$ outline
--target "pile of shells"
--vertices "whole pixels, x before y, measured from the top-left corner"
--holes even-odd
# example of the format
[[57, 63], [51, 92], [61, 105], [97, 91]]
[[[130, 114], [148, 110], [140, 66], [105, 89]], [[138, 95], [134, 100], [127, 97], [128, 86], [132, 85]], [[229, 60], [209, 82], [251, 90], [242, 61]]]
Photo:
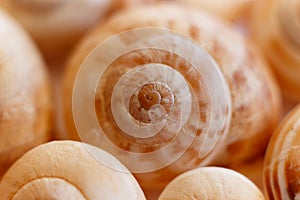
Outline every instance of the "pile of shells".
[[0, 90], [0, 199], [147, 199], [251, 199], [300, 199], [300, 164], [298, 147], [300, 143], [300, 106], [289, 112], [300, 100], [300, 39], [300, 3], [296, 0], [246, 0], [214, 1], [197, 0], [88, 0], [84, 1], [74, 0], [1, 0], [0, 5]]

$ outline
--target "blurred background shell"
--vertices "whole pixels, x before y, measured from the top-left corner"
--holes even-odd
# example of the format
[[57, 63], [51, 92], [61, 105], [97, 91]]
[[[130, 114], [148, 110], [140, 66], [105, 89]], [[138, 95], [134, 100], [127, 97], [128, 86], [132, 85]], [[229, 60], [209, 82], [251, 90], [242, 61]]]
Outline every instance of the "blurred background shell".
[[[25, 28], [33, 38], [47, 60], [51, 62], [54, 60], [64, 59], [68, 55], [70, 51], [82, 36], [90, 29], [99, 23], [111, 16], [111, 14], [123, 9], [140, 6], [168, 2], [168, 0], [88, 0], [84, 1], [78, 0], [46, 0], [42, 1], [38, 0], [2, 0], [0, 4], [14, 16]], [[231, 21], [236, 21], [248, 15], [251, 6], [255, 0], [228, 0], [225, 2], [214, 0], [207, 1], [205, 0], [175, 0], [171, 3], [196, 8], [209, 12]]]
[[84, 33], [90, 28], [101, 21], [114, 7], [115, 0], [87, 0], [83, 1], [79, 0], [42, 0], [44, 1], [36, 0], [3, 0], [0, 4], [14, 16], [25, 28], [33, 38], [44, 55], [48, 60], [61, 59], [65, 57]]
[[256, 0], [228, 0], [224, 1], [214, 0], [206, 1], [208, 0], [124, 0], [119, 2], [124, 5], [123, 6], [127, 7], [131, 7], [135, 6], [139, 4], [147, 5], [155, 3], [163, 3], [170, 2], [174, 4], [178, 4], [184, 6], [186, 6], [199, 9], [203, 11], [206, 11], [214, 15], [216, 15], [229, 21], [238, 21], [243, 18], [248, 16], [250, 13], [251, 9], [250, 9], [255, 1]]
[[0, 134], [0, 178], [13, 162], [25, 152], [37, 145], [45, 142], [50, 139], [50, 130], [52, 127], [51, 119], [52, 105], [49, 78], [43, 61], [33, 42], [19, 24], [1, 9], [0, 12], [0, 35], [1, 39], [0, 48]]
[[272, 66], [282, 90], [283, 95], [288, 99], [298, 103], [300, 99], [300, 80], [299, 76], [300, 72], [300, 24], [300, 2], [296, 0], [287, 0], [283, 1], [279, 0], [266, 0], [264, 1], [257, 1], [254, 6], [250, 29], [253, 37], [256, 41], [256, 42], [263, 51], [272, 65]]

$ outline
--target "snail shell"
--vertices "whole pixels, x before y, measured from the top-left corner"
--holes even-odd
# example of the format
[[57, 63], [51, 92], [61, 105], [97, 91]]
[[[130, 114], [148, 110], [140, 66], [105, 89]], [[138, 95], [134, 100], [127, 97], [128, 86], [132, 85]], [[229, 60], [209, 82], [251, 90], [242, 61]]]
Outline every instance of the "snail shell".
[[299, 105], [291, 111], [280, 124], [272, 136], [268, 148], [265, 159], [264, 168], [264, 183], [265, 189], [270, 199], [280, 200], [283, 199], [285, 200], [290, 199], [298, 199], [300, 196], [300, 175], [299, 171], [300, 161], [299, 159], [300, 155], [300, 107]]
[[[81, 116], [93, 116], [96, 112], [96, 117], [103, 131], [113, 144], [128, 151], [143, 153], [156, 150], [169, 143], [181, 127], [181, 122], [195, 123], [199, 120], [208, 126], [209, 120], [226, 119], [232, 116], [227, 139], [222, 144], [222, 149], [215, 158], [214, 163], [221, 163], [238, 162], [254, 157], [264, 150], [273, 128], [278, 119], [280, 100], [277, 86], [270, 72], [260, 56], [242, 36], [232, 30], [222, 22], [195, 10], [184, 10], [176, 6], [162, 4], [148, 7], [125, 11], [116, 15], [98, 28], [90, 35], [83, 42], [74, 53], [69, 62], [64, 83], [64, 106], [66, 125], [71, 138], [79, 139], [74, 126], [73, 114]], [[98, 44], [113, 35], [124, 31], [148, 26], [175, 30], [191, 38], [210, 53], [219, 66], [228, 84], [221, 81], [220, 77], [213, 88], [206, 89], [201, 76], [210, 70], [197, 73], [194, 67], [183, 58], [194, 55], [185, 41], [177, 45], [182, 52], [181, 56], [171, 54], [160, 49], [147, 48], [151, 44], [173, 47], [171, 36], [164, 34], [156, 40], [146, 43], [142, 49], [122, 54], [104, 71], [96, 89], [92, 87], [90, 80], [95, 79], [96, 71], [89, 72], [86, 68], [78, 72], [85, 58], [91, 53], [92, 55], [98, 52], [99, 58], [91, 61], [87, 58], [84, 65], [99, 67], [105, 65], [100, 56], [112, 54], [136, 41], [144, 39], [137, 34], [123, 34], [112, 44], [105, 49], [99, 50], [93, 50]], [[174, 77], [170, 84], [177, 87], [182, 87], [182, 100], [169, 94], [170, 89], [163, 84], [156, 84], [162, 91], [160, 99], [154, 90], [150, 95], [152, 99], [147, 107], [154, 105], [158, 102], [169, 102], [159, 107], [165, 109], [166, 113], [155, 117], [157, 121], [165, 117], [173, 103], [186, 102], [180, 112], [171, 112], [172, 126], [166, 126], [165, 133], [151, 139], [147, 134], [148, 140], [136, 139], [137, 135], [144, 135], [145, 131], [136, 131], [135, 120], [143, 119], [141, 125], [148, 122], [151, 116], [145, 116], [147, 108], [138, 112], [134, 108], [130, 109], [130, 103], [136, 106], [138, 111], [142, 103], [148, 104], [147, 99], [141, 91], [144, 84], [151, 92], [154, 78], [158, 80], [165, 77]], [[191, 146], [181, 158], [171, 165], [153, 172], [137, 174], [137, 177], [142, 184], [147, 184], [141, 181], [147, 179], [150, 187], [166, 182], [181, 172], [208, 163], [208, 160], [199, 159], [199, 149], [202, 142], [196, 141]], [[72, 113], [72, 92], [77, 73], [87, 73], [87, 77], [82, 84], [82, 91], [97, 91], [95, 96], [78, 94], [73, 100], [79, 101], [73, 108], [78, 110], [78, 104], [95, 105], [95, 107], [87, 110], [82, 109], [79, 113]], [[224, 87], [229, 86], [232, 105], [232, 114], [229, 108], [223, 107], [222, 115], [211, 118], [216, 112], [210, 112], [207, 108], [219, 109], [218, 105], [227, 105], [225, 93], [223, 98], [217, 100], [218, 104], [211, 103], [209, 95], [205, 90], [212, 92], [220, 92], [216, 89]], [[80, 134], [80, 139], [95, 144], [99, 136], [97, 129]], [[118, 101], [118, 96], [125, 96], [128, 107], [119, 107], [111, 102]], [[171, 153], [157, 160], [153, 158], [152, 162], [158, 163], [173, 157]], [[196, 138], [203, 142], [202, 129], [198, 127]], [[225, 120], [221, 133], [225, 134], [230, 121]], [[199, 56], [195, 55], [192, 60], [200, 61], [208, 56]], [[80, 123], [89, 124], [90, 119], [82, 117]], [[179, 121], [176, 113], [184, 113]], [[123, 74], [128, 76], [127, 82], [122, 78]], [[195, 94], [199, 102], [195, 107]], [[201, 84], [197, 91], [194, 86]], [[214, 80], [208, 79], [204, 82], [213, 82]], [[128, 126], [120, 126], [123, 121]], [[217, 122], [214, 126], [212, 120], [212, 126], [219, 127]], [[135, 75], [138, 79], [129, 79]], [[161, 141], [161, 145], [156, 145], [157, 141]], [[144, 33], [145, 37], [152, 33]], [[149, 79], [149, 85], [144, 83]], [[81, 87], [78, 83], [74, 87]], [[119, 95], [122, 90], [124, 95]], [[140, 96], [145, 99], [140, 101]], [[196, 135], [194, 130], [191, 135]], [[182, 85], [176, 86], [176, 82]], [[159, 124], [155, 128], [161, 128]], [[213, 144], [207, 144], [211, 148]], [[183, 150], [177, 146], [177, 150]], [[209, 69], [214, 70], [213, 66]], [[139, 100], [141, 104], [137, 104]]]
[[272, 64], [272, 65], [277, 77], [283, 93], [288, 98], [294, 100], [300, 100], [300, 81], [299, 77], [300, 71], [300, 41], [299, 37], [300, 31], [300, 3], [296, 0], [288, 0], [284, 1], [276, 0], [269, 0], [265, 1], [257, 1], [254, 7], [251, 25], [252, 27], [253, 36]]
[[31, 40], [22, 28], [2, 10], [0, 10], [0, 35], [1, 39], [0, 50], [0, 136], [0, 178], [12, 163], [25, 152], [33, 147], [50, 139], [49, 133], [51, 125], [51, 109], [50, 86], [45, 66], [36, 48]]
[[[116, 199], [141, 200], [145, 199], [144, 195], [137, 182], [132, 175], [116, 158], [104, 151], [91, 145], [73, 141], [56, 141], [44, 144], [37, 147], [28, 152], [16, 162], [8, 171], [3, 178], [0, 184], [0, 195], [2, 200], [19, 199], [25, 200], [34, 199], [74, 199], [78, 200], [91, 199]], [[108, 166], [103, 162], [109, 162], [115, 169]], [[98, 155], [96, 160], [93, 155]], [[121, 171], [116, 170], [121, 169]]]
[[[213, 0], [208, 1], [206, 0], [172, 0], [171, 2], [175, 4], [179, 4], [181, 5], [188, 6], [201, 9], [224, 18], [228, 20], [234, 21], [239, 19], [239, 18], [245, 14], [245, 11], [249, 10], [249, 6], [253, 6], [251, 5], [256, 1], [254, 0], [229, 0], [225, 1]], [[140, 4], [144, 5], [158, 3], [169, 2], [171, 1], [165, 0], [123, 0], [119, 3], [123, 4], [123, 6], [128, 7], [132, 7], [137, 5]]]
[[166, 187], [158, 199], [161, 200], [182, 200], [197, 199], [201, 200], [207, 199], [222, 200], [220, 199], [236, 200], [240, 199], [249, 200], [264, 200], [264, 197], [262, 193], [251, 181], [241, 174], [229, 169], [217, 167], [204, 167], [191, 170], [180, 175], [170, 182]]
[[178, 0], [181, 2], [193, 7], [196, 7], [210, 12], [232, 21], [237, 20], [243, 15], [245, 14], [245, 10], [247, 13], [247, 8], [248, 10], [250, 5], [251, 7], [254, 1], [255, 3], [255, 0], [232, 0], [226, 1], [212, 0], [208, 1], [204, 0]]
[[44, 1], [36, 0], [3, 0], [0, 4], [5, 8], [24, 26], [34, 39], [46, 57], [50, 60], [62, 57], [66, 55], [84, 33], [90, 28], [100, 21], [113, 7], [114, 1], [112, 0], [87, 0], [83, 1], [79, 0], [42, 0]]

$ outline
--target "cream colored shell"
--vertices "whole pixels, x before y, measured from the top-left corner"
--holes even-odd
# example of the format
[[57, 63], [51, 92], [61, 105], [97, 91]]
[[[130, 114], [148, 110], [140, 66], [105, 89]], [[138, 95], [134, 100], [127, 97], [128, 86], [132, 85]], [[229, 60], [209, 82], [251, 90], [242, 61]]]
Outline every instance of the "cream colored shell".
[[272, 136], [268, 148], [265, 159], [264, 168], [264, 183], [265, 189], [267, 194], [270, 199], [279, 200], [298, 199], [300, 196], [300, 175], [299, 171], [300, 161], [299, 159], [300, 155], [300, 104], [290, 112], [280, 124]]
[[251, 181], [241, 174], [231, 170], [225, 168], [211, 167], [206, 167], [202, 168], [198, 168], [184, 173], [180, 175], [170, 182], [163, 191], [158, 199], [161, 200], [191, 200], [189, 199], [205, 200], [209, 199], [220, 200], [226, 199], [227, 200], [264, 200], [263, 194]]
[[[216, 158], [214, 163], [222, 164], [238, 162], [252, 158], [263, 152], [265, 147], [279, 116], [280, 108], [280, 99], [277, 86], [272, 75], [258, 51], [239, 34], [229, 28], [226, 24], [198, 11], [192, 10], [185, 10], [176, 6], [168, 5], [158, 5], [122, 12], [116, 15], [98, 28], [84, 40], [74, 53], [69, 62], [66, 75], [64, 82], [64, 109], [66, 124], [68, 130], [71, 138], [75, 139], [79, 139], [76, 133], [72, 116], [72, 105], [71, 100], [73, 85], [78, 69], [85, 58], [93, 48], [108, 37], [126, 30], [144, 27], [159, 27], [172, 29], [184, 34], [198, 42], [203, 48], [207, 50], [219, 65], [225, 77], [230, 88], [233, 108], [231, 125], [228, 138], [223, 144], [220, 153]], [[195, 167], [201, 165], [196, 156], [198, 152], [191, 150], [186, 157], [182, 158], [178, 163], [152, 173], [146, 174], [138, 174], [137, 176], [141, 183], [153, 187], [157, 182], [157, 186], [177, 175], [182, 169], [191, 164]], [[100, 117], [99, 121], [104, 121]], [[113, 80], [112, 76], [109, 80]]]
[[264, 52], [271, 63], [275, 72], [284, 95], [289, 99], [299, 101], [300, 99], [300, 80], [299, 76], [300, 72], [300, 42], [299, 38], [300, 32], [300, 3], [296, 0], [287, 0], [283, 1], [277, 0], [268, 0], [264, 1], [257, 1], [254, 7], [251, 23], [251, 28], [253, 37]]
[[111, 10], [113, 5], [116, 1], [112, 0], [41, 0], [2, 0], [1, 3], [13, 16], [17, 18], [32, 36], [44, 54], [50, 60], [60, 58], [66, 55], [85, 32], [96, 24], [100, 22], [103, 17]]
[[[36, 199], [52, 199], [95, 200], [99, 199], [109, 200], [113, 199], [118, 200], [141, 200], [145, 199], [144, 195], [137, 182], [131, 174], [116, 158], [104, 151], [88, 144], [72, 141], [55, 141], [38, 146], [27, 153], [12, 166], [3, 178], [0, 184], [0, 195], [2, 200], [19, 199], [25, 200]], [[110, 167], [105, 163], [111, 163], [115, 168]], [[93, 156], [97, 154], [97, 159]], [[115, 170], [120, 168], [122, 171]]]
[[0, 10], [0, 36], [1, 40], [0, 47], [0, 178], [12, 163], [25, 152], [33, 147], [50, 139], [49, 133], [51, 126], [50, 120], [51, 116], [51, 109], [50, 86], [45, 66], [39, 53], [31, 40], [22, 28], [2, 10]]

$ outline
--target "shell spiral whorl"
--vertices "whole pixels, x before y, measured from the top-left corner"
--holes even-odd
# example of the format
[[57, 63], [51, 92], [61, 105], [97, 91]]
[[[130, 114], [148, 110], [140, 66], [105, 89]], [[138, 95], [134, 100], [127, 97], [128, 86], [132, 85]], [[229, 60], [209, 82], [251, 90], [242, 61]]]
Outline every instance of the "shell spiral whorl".
[[[195, 158], [201, 163], [211, 157], [213, 151], [226, 135], [230, 123], [231, 113], [231, 104], [229, 92], [225, 80], [216, 64], [206, 52], [191, 40], [184, 36], [168, 29], [154, 28], [145, 28], [143, 29], [135, 29], [121, 33], [105, 41], [96, 47], [83, 63], [76, 79], [74, 88], [73, 99], [74, 118], [81, 139], [87, 143], [91, 143], [107, 150], [121, 160], [132, 172], [139, 173], [151, 172], [168, 166], [184, 155], [189, 148], [199, 152]], [[90, 87], [97, 88], [87, 90], [84, 83], [88, 78]], [[84, 110], [95, 111], [93, 115], [83, 114]], [[117, 42], [120, 49], [108, 48]], [[190, 164], [181, 168], [192, 168], [195, 164]], [[105, 48], [106, 54], [100, 54]]]
[[[180, 173], [189, 169], [210, 163], [212, 159], [219, 164], [234, 163], [253, 158], [263, 151], [279, 115], [280, 103], [278, 89], [272, 75], [258, 53], [244, 38], [217, 19], [195, 10], [185, 10], [179, 7], [163, 4], [130, 10], [119, 13], [93, 31], [81, 44], [69, 61], [64, 84], [64, 104], [66, 125], [71, 137], [106, 149], [121, 160], [133, 172], [144, 172], [136, 175], [141, 184], [153, 183], [164, 184]], [[155, 83], [172, 94], [165, 100], [172, 99], [172, 104], [163, 104], [157, 93], [152, 93], [155, 100], [148, 105], [144, 101], [145, 110], [140, 102], [139, 93], [143, 87], [147, 88]], [[208, 51], [213, 58], [212, 60], [198, 45]], [[157, 27], [157, 30], [143, 27]], [[229, 127], [229, 137], [225, 136]], [[223, 144], [218, 144], [226, 137]], [[76, 123], [76, 130], [74, 124], [74, 119]], [[221, 146], [222, 150], [216, 150]], [[78, 139], [77, 131], [80, 135]]]
[[[179, 124], [185, 124], [191, 111], [191, 96], [188, 85], [185, 80], [184, 77], [174, 70], [166, 65], [154, 63], [149, 63], [134, 68], [125, 73], [117, 82], [113, 90], [111, 102], [111, 107], [114, 119], [116, 122], [119, 128], [129, 135], [142, 138], [151, 137], [161, 130], [168, 119], [178, 119]], [[177, 133], [179, 126], [175, 129], [167, 131], [170, 132]], [[124, 97], [123, 102], [125, 103], [118, 103], [120, 97]], [[173, 127], [174, 120], [172, 120], [168, 128]], [[100, 119], [103, 115], [98, 112], [98, 118]], [[128, 116], [128, 110], [133, 119]], [[177, 114], [181, 112], [181, 117]], [[102, 110], [99, 108], [95, 110]], [[153, 132], [154, 128], [157, 130]]]
[[[131, 96], [129, 104], [129, 111], [132, 116], [137, 120], [141, 122], [148, 123], [152, 121], [156, 121], [164, 119], [172, 110], [174, 103], [174, 95], [170, 88], [164, 82], [152, 81], [154, 82], [147, 83], [137, 90], [137, 92]], [[167, 112], [163, 115], [159, 115], [157, 119], [150, 111], [160, 108]]]
[[300, 197], [300, 176], [299, 169], [300, 163], [299, 159], [300, 153], [300, 106], [295, 107], [281, 123], [274, 133], [271, 139], [266, 156], [265, 160], [264, 169], [264, 185], [268, 195], [270, 199], [280, 200], [281, 199], [296, 199]]
[[[0, 195], [2, 200], [47, 199], [66, 199], [87, 200], [98, 199], [101, 195], [101, 199], [146, 200], [138, 183], [130, 172], [116, 158], [104, 151], [91, 145], [74, 141], [53, 141], [34, 148], [26, 153], [12, 165], [3, 178], [0, 183]], [[107, 166], [106, 163], [109, 163], [117, 168], [122, 169], [122, 172], [118, 171]], [[98, 160], [94, 160], [94, 155], [97, 155]]]

